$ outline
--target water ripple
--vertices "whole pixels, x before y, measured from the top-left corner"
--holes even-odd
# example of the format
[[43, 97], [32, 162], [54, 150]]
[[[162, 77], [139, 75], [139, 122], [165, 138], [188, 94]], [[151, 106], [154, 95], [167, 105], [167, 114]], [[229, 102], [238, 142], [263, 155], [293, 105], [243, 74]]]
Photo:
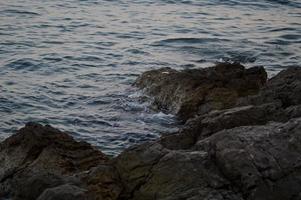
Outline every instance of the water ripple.
[[158, 138], [161, 134], [172, 132], [179, 126], [174, 116], [156, 112], [150, 109], [150, 99], [134, 89], [132, 85], [137, 76], [147, 70], [162, 67], [172, 67], [177, 69], [207, 67], [218, 61], [241, 62], [249, 66], [263, 65], [268, 71], [270, 77], [281, 69], [301, 63], [301, 44], [300, 1], [284, 0], [162, 0], [49, 0], [10, 0], [1, 2], [0, 11], [0, 114], [3, 116], [0, 121], [0, 140], [7, 137], [29, 121], [34, 121], [51, 124], [74, 135], [77, 139], [87, 141], [109, 154], [115, 155], [130, 145]]

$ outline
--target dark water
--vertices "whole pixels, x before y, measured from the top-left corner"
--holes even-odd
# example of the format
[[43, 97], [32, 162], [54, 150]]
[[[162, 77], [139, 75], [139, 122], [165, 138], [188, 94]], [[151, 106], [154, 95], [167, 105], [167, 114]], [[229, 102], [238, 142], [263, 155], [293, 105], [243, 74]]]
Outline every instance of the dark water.
[[149, 110], [147, 104], [138, 101], [139, 93], [131, 85], [137, 76], [142, 72], [150, 69], [169, 66], [180, 69], [184, 68], [208, 66], [217, 61], [239, 61], [249, 66], [256, 65], [264, 65], [271, 76], [286, 67], [300, 64], [301, 58], [301, 2], [282, 0], [184, 0], [0, 0], [0, 133], [0, 139], [5, 138], [29, 121], [37, 121], [47, 123], [71, 132], [78, 139], [82, 139], [98, 146], [107, 153], [115, 154], [129, 145], [157, 138], [161, 132], [172, 131], [176, 120], [171, 116]]

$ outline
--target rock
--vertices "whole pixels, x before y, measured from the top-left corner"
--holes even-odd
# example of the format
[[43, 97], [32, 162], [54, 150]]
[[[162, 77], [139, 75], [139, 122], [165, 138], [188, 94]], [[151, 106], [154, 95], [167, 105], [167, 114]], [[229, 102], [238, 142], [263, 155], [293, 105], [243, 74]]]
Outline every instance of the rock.
[[89, 194], [89, 199], [101, 200], [105, 199], [106, 200], [113, 200], [118, 199], [119, 196], [123, 189], [123, 186], [120, 179], [119, 175], [116, 171], [115, 167], [110, 163], [105, 164], [97, 166], [84, 173], [78, 175], [81, 181], [85, 183]]
[[253, 96], [245, 97], [247, 98], [242, 98], [238, 101], [238, 105], [250, 105], [248, 104], [259, 105], [271, 102], [280, 102], [284, 108], [294, 105], [298, 105], [301, 104], [301, 71], [300, 67], [290, 67], [287, 69], [282, 71], [274, 77], [270, 79], [265, 87], [261, 90], [259, 94]]
[[300, 199], [301, 193], [301, 68], [291, 68], [283, 71], [265, 83], [266, 75], [262, 68], [254, 68], [246, 69], [238, 64], [220, 64], [213, 68], [198, 70], [185, 70], [181, 72], [167, 68], [146, 72], [135, 83], [155, 97], [158, 107], [177, 114], [187, 121], [179, 132], [163, 136], [157, 140], [128, 148], [117, 157], [110, 159], [89, 144], [73, 140], [71, 136], [52, 127], [29, 123], [16, 134], [0, 143], [0, 198], [16, 200], [49, 200], [53, 199], [96, 200], [175, 200], [183, 199], [192, 200], [267, 200]]
[[155, 142], [133, 148], [122, 153], [116, 160], [116, 165], [124, 184], [129, 186], [122, 194], [125, 199], [142, 199], [149, 200], [156, 199], [165, 200], [188, 199], [243, 199], [248, 200], [291, 199], [296, 196], [300, 195], [301, 183], [300, 171], [301, 167], [301, 118], [297, 118], [285, 123], [274, 123], [266, 125], [256, 126], [243, 126], [221, 131], [204, 139], [200, 139], [192, 148], [184, 150], [171, 150], [163, 147], [159, 142]]
[[265, 104], [258, 106], [245, 106], [222, 110], [214, 111], [204, 115], [198, 116], [187, 121], [183, 129], [178, 133], [167, 136], [163, 136], [160, 141], [166, 148], [173, 149], [185, 149], [189, 148], [194, 145], [197, 140], [205, 138], [215, 133], [224, 129], [230, 129], [239, 126], [256, 125], [265, 124], [269, 121], [273, 120], [282, 121], [289, 120], [285, 115], [280, 115], [279, 110], [281, 105], [275, 104]]
[[[75, 185], [83, 188], [89, 191], [90, 196], [94, 196], [99, 199], [102, 197], [95, 191], [107, 191], [103, 194], [109, 199], [116, 199], [121, 188], [117, 180], [115, 185], [114, 182], [116, 181], [109, 178], [113, 177], [117, 179], [118, 175], [116, 175], [113, 166], [109, 170], [105, 167], [109, 165], [109, 158], [86, 142], [77, 142], [71, 136], [52, 127], [47, 125], [43, 126], [39, 124], [29, 123], [16, 134], [3, 141], [0, 145], [0, 196], [9, 196], [15, 199], [29, 200], [36, 199], [44, 191], [49, 188], [59, 187], [60, 185], [67, 184]], [[92, 173], [95, 177], [88, 180], [87, 179]], [[95, 166], [100, 170], [95, 173]], [[99, 179], [98, 184], [94, 183]], [[113, 190], [113, 194], [109, 193]]]
[[208, 162], [209, 160], [208, 153], [199, 151], [171, 151], [163, 148], [163, 146], [158, 143], [151, 143], [149, 144], [136, 147], [122, 153], [116, 160], [116, 165], [119, 171], [124, 184], [128, 186], [122, 195], [123, 199], [142, 199], [147, 200], [160, 199], [164, 200], [181, 199], [205, 199], [211, 197], [214, 199], [224, 199], [222, 195], [227, 196], [231, 199], [240, 199], [239, 195], [237, 196], [231, 191], [222, 189], [220, 190], [212, 188], [208, 183], [212, 184], [212, 187], [223, 187], [230, 184], [224, 179], [215, 166]]
[[[119, 155], [114, 161], [125, 188], [121, 195], [123, 199], [169, 200], [186, 199], [220, 199], [267, 200], [298, 199], [301, 195], [301, 107], [299, 99], [301, 83], [301, 68], [292, 68], [284, 71], [268, 81], [267, 85], [258, 92], [259, 88], [264, 85], [264, 77], [253, 92], [258, 94], [245, 97], [240, 93], [238, 88], [248, 88], [244, 84], [240, 85], [238, 81], [230, 87], [237, 92], [235, 103], [230, 106], [213, 107], [206, 112], [199, 112], [203, 105], [207, 105], [206, 101], [211, 95], [215, 96], [214, 87], [208, 90], [203, 101], [197, 103], [197, 116], [189, 118], [184, 127], [177, 133], [164, 136], [157, 141], [130, 148]], [[193, 96], [190, 84], [196, 84], [195, 88], [208, 86], [213, 79], [219, 83], [220, 77], [216, 78], [216, 73], [210, 74], [213, 68], [206, 70], [199, 74], [195, 71], [190, 74], [186, 71], [180, 72], [167, 68], [147, 72], [138, 79], [136, 84], [141, 88], [145, 88], [147, 93], [154, 97], [157, 104], [167, 110], [179, 114], [187, 99]], [[258, 79], [257, 68], [253, 72]], [[224, 83], [217, 87], [227, 88]], [[202, 78], [200, 74], [211, 79]], [[198, 84], [198, 80], [202, 80], [202, 84]], [[226, 94], [225, 99], [229, 98]]]
[[144, 73], [136, 80], [135, 85], [144, 90], [148, 94], [154, 98], [154, 105], [161, 110], [175, 114], [185, 120], [192, 117], [196, 114], [203, 114], [213, 110], [229, 108], [235, 105], [237, 98], [257, 93], [260, 88], [266, 83], [267, 76], [265, 70], [261, 67], [255, 67], [248, 69], [239, 64], [220, 63], [214, 67], [202, 69], [189, 69], [181, 71], [177, 71], [170, 68], [160, 68], [162, 69], [148, 71]]
[[59, 185], [63, 184], [67, 181], [62, 177], [54, 174], [39, 172], [33, 172], [28, 170], [25, 172], [15, 174], [12, 180], [10, 180], [11, 182], [11, 191], [13, 192], [15, 200], [16, 199], [35, 199], [39, 197], [39, 196], [45, 189], [58, 186]]
[[121, 195], [121, 199], [131, 199], [133, 195], [132, 193], [138, 188], [145, 183], [150, 175], [150, 172], [154, 164], [158, 162], [167, 152], [160, 144], [154, 143], [146, 143], [137, 147], [133, 147], [126, 150], [119, 156], [115, 160], [114, 166], [115, 165], [120, 175], [122, 180], [125, 187], [123, 192]]
[[237, 186], [240, 190], [245, 199], [292, 199], [300, 194], [301, 182], [300, 170], [301, 162], [301, 118], [297, 118], [285, 123], [273, 123], [262, 126], [253, 126], [239, 127], [219, 132], [210, 137], [198, 142], [195, 149], [202, 151], [208, 151], [223, 174], [232, 184]]
[[198, 139], [207, 137], [223, 129], [228, 129], [240, 126], [255, 125], [262, 125], [267, 123], [270, 121], [281, 122], [285, 122], [293, 118], [301, 117], [301, 101], [298, 100], [301, 93], [301, 68], [290, 68], [283, 71], [268, 81], [266, 86], [260, 90], [258, 94], [256, 95], [244, 97], [239, 99], [236, 107], [220, 110], [215, 110], [205, 114], [197, 116], [188, 120], [182, 130], [178, 133], [169, 136], [165, 136], [161, 139], [161, 143], [167, 148], [172, 149], [187, 149], [194, 145]]
[[59, 186], [54, 188], [52, 188], [45, 190], [37, 200], [88, 200], [85, 193], [87, 192], [87, 191], [81, 188], [74, 186], [66, 184], [66, 185]]

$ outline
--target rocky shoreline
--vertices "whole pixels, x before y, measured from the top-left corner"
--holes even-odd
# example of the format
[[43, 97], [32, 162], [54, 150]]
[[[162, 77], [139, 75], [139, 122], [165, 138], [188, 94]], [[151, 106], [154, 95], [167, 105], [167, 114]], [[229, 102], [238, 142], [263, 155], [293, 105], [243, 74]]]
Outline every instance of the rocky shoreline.
[[75, 141], [71, 136], [50, 126], [30, 123], [0, 144], [0, 199], [27, 200], [121, 200], [125, 199], [140, 200], [268, 200], [301, 200], [301, 68], [291, 67], [268, 80], [264, 68], [260, 67], [246, 68], [239, 64], [222, 63], [210, 68], [178, 71], [168, 68], [153, 70], [144, 73], [136, 80], [135, 85], [154, 98], [153, 108], [177, 115], [185, 124], [179, 132], [161, 137], [156, 141], [149, 142], [127, 149], [115, 158], [109, 158], [88, 143]]

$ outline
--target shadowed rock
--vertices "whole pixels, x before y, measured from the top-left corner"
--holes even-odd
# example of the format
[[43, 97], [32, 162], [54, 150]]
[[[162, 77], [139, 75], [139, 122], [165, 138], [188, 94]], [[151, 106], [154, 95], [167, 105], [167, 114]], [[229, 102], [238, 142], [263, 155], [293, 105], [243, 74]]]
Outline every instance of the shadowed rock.
[[283, 124], [277, 123], [260, 126], [247, 126], [239, 127], [218, 132], [211, 136], [200, 140], [192, 148], [185, 150], [172, 150], [165, 148], [158, 142], [142, 145], [124, 152], [116, 159], [116, 165], [123, 181], [127, 188], [124, 199], [160, 199], [165, 200], [188, 199], [224, 199], [231, 200], [236, 199], [261, 200], [275, 200], [292, 199], [300, 194], [301, 184], [300, 168], [301, 164], [301, 119], [299, 118]]
[[85, 194], [87, 191], [82, 189], [75, 186], [70, 185], [66, 184], [67, 185], [62, 185], [54, 188], [46, 189], [42, 194], [37, 200], [88, 200], [88, 199]]
[[256, 105], [260, 105], [264, 103], [277, 102], [281, 103], [284, 108], [294, 105], [298, 105], [301, 104], [301, 72], [300, 67], [291, 67], [287, 69], [280, 72], [274, 77], [269, 80], [266, 86], [262, 89], [258, 95], [251, 96], [243, 98], [238, 101], [238, 105], [247, 105], [251, 104]]
[[265, 87], [262, 88], [257, 95], [244, 97], [239, 99], [237, 104], [234, 108], [219, 110], [215, 110], [203, 115], [199, 115], [187, 121], [183, 129], [179, 131], [179, 133], [168, 136], [162, 138], [161, 143], [166, 147], [173, 149], [186, 149], [191, 147], [198, 140], [209, 136], [223, 129], [228, 129], [240, 126], [257, 125], [263, 125], [270, 121], [281, 122], [285, 122], [293, 118], [301, 117], [301, 100], [298, 100], [301, 93], [301, 68], [294, 67], [283, 71], [268, 81]]
[[162, 69], [148, 71], [144, 73], [136, 80], [135, 85], [142, 89], [154, 99], [154, 104], [157, 108], [177, 115], [181, 118], [185, 120], [197, 114], [205, 114], [212, 110], [218, 110], [232, 107], [236, 102], [239, 97], [256, 94], [261, 87], [266, 83], [267, 76], [265, 70], [261, 67], [255, 67], [248, 69], [239, 64], [220, 63], [214, 67], [201, 69], [192, 69], [179, 71], [169, 68], [160, 68]]
[[[104, 182], [99, 171], [93, 174], [100, 176], [97, 184], [86, 181], [86, 177], [90, 176], [90, 170], [94, 167], [98, 167], [103, 166], [102, 169], [106, 169], [106, 165], [108, 165], [109, 159], [102, 153], [98, 150], [94, 148], [88, 143], [75, 141], [71, 136], [54, 128], [33, 123], [29, 123], [16, 134], [7, 139], [0, 144], [0, 196], [8, 195], [16, 199], [29, 200], [36, 199], [45, 189], [56, 187], [67, 183], [79, 187], [87, 189], [90, 200], [97, 193], [92, 193], [97, 190], [106, 190], [106, 195], [108, 198], [111, 194], [112, 199], [116, 198], [120, 190], [119, 186], [114, 184], [106, 185], [110, 176], [114, 176], [114, 170], [106, 170], [106, 182]], [[112, 193], [109, 193], [110, 186], [114, 188]]]

